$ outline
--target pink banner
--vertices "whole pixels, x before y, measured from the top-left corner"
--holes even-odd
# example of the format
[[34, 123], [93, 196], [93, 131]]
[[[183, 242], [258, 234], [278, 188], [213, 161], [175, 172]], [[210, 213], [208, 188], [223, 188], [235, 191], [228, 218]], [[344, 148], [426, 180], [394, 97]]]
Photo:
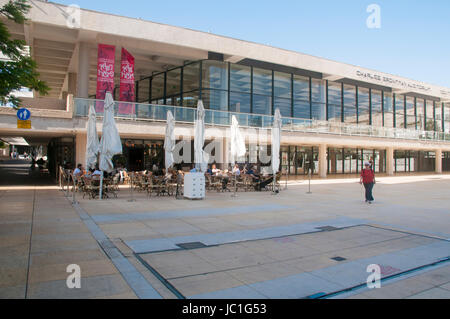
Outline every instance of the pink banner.
[[[135, 102], [135, 78], [134, 74], [135, 66], [135, 59], [126, 49], [122, 48], [121, 59], [120, 87], [120, 101], [131, 102]], [[134, 113], [134, 104], [128, 103], [119, 103], [119, 113], [129, 115]]]
[[[105, 99], [106, 92], [113, 94], [114, 88], [114, 82], [115, 60], [115, 46], [100, 44], [98, 46], [97, 81], [97, 85], [96, 98], [101, 100]], [[96, 112], [102, 113], [104, 108], [102, 103], [97, 103], [96, 108]]]

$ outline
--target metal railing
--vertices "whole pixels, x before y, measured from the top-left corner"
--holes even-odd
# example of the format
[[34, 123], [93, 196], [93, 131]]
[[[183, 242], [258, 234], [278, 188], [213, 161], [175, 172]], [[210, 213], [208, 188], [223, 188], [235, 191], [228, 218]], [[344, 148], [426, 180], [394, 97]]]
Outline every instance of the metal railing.
[[[296, 118], [282, 117], [282, 131], [350, 136], [372, 137], [429, 141], [450, 141], [450, 133], [431, 131], [412, 130], [408, 129], [380, 127], [368, 125], [306, 119]], [[119, 119], [125, 119], [145, 121], [166, 121], [167, 111], [171, 110], [176, 122], [183, 123], [194, 123], [196, 118], [196, 108], [174, 106], [124, 102], [115, 102], [115, 117]], [[233, 114], [237, 118], [240, 127], [251, 128], [268, 129], [272, 127], [273, 120], [273, 116], [206, 109], [205, 112], [205, 124], [213, 126], [231, 126], [231, 121]], [[104, 100], [74, 98], [74, 116], [79, 117], [87, 117], [90, 105], [95, 105], [97, 116], [103, 116], [103, 112]]]

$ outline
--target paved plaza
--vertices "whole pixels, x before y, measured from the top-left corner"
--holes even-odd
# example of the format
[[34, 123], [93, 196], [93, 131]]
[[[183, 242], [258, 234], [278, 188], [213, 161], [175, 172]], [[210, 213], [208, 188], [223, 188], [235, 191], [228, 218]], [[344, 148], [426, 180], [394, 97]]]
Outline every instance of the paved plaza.
[[[159, 299], [194, 298], [340, 298], [450, 298], [450, 175], [434, 175], [379, 177], [374, 190], [375, 201], [371, 206], [363, 201], [363, 189], [356, 178], [312, 180], [310, 195], [307, 181], [290, 181], [277, 196], [267, 192], [239, 192], [236, 198], [230, 193], [208, 192], [205, 200], [178, 200], [173, 197], [151, 197], [122, 188], [117, 199], [91, 200], [76, 196], [77, 203], [72, 205], [72, 194], [61, 191], [47, 177], [28, 171], [29, 163], [0, 163], [0, 298], [152, 298]], [[67, 265], [77, 264], [81, 270], [81, 289], [67, 288]], [[369, 289], [366, 284], [369, 273], [366, 268], [373, 263], [380, 267], [382, 279], [380, 289]]]

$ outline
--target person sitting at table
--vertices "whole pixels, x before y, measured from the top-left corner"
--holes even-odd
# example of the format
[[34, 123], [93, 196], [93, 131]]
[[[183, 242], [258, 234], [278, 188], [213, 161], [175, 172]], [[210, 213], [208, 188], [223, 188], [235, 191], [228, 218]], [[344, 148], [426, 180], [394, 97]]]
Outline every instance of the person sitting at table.
[[76, 169], [74, 170], [73, 174], [75, 178], [77, 178], [83, 175], [83, 170], [84, 172], [82, 165], [83, 164], [78, 164]]
[[211, 169], [212, 173], [212, 176], [215, 176], [221, 173], [220, 169], [217, 168], [215, 163], [214, 165], [213, 163], [212, 167], [212, 171]]
[[234, 166], [232, 171], [233, 175], [240, 176], [241, 172], [238, 164], [236, 162], [235, 166]]
[[255, 184], [255, 189], [256, 191], [260, 191], [261, 189], [261, 175], [258, 171], [256, 166], [254, 166], [247, 171], [247, 175], [249, 175], [252, 179]]
[[102, 173], [99, 169], [98, 164], [95, 168], [94, 172], [92, 173], [92, 177], [98, 177], [96, 176], [100, 177], [102, 174]]
[[265, 187], [273, 182], [273, 176], [270, 176], [259, 183], [259, 191], [260, 191], [265, 188]]

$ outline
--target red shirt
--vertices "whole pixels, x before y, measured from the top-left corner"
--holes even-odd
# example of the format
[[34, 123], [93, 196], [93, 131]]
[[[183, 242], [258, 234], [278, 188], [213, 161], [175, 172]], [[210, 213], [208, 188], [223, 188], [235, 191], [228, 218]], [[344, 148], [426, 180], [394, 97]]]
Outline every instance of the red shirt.
[[373, 183], [374, 181], [375, 176], [374, 175], [374, 171], [371, 169], [363, 169], [361, 173], [361, 176], [363, 180], [363, 183], [366, 184]]

